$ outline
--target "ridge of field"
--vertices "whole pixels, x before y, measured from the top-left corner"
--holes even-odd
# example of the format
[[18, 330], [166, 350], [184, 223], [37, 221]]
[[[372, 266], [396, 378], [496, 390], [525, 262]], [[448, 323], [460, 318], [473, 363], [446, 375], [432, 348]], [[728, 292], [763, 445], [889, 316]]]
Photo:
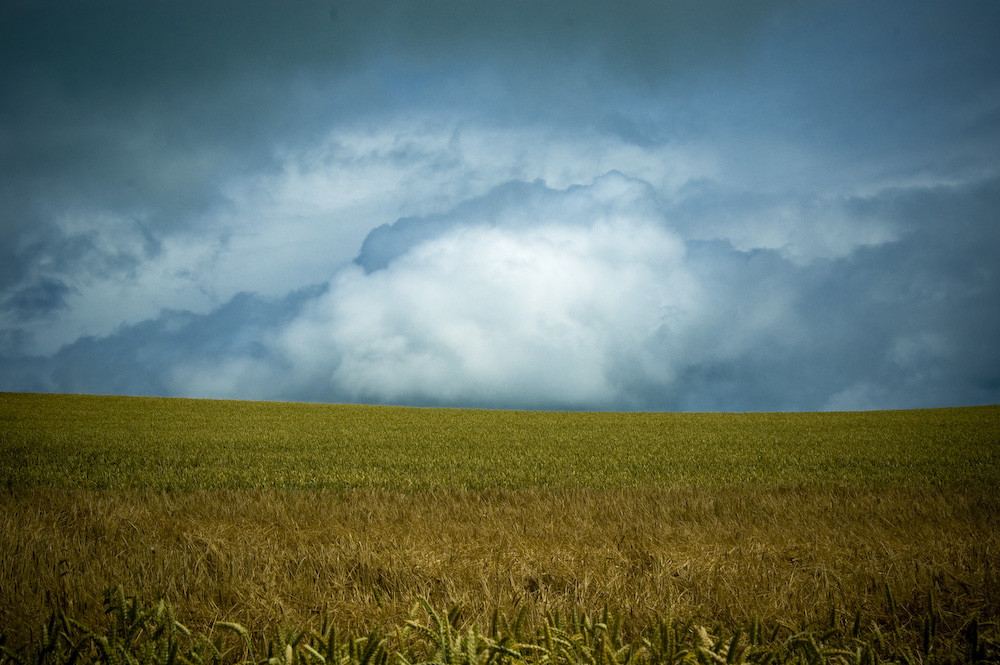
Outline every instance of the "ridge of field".
[[423, 408], [108, 396], [0, 393], [0, 482], [2, 486], [105, 489], [383, 489], [390, 490], [554, 487], [561, 488], [780, 486], [828, 484], [993, 486], [1000, 482], [1000, 406], [871, 412], [727, 413], [548, 412]]

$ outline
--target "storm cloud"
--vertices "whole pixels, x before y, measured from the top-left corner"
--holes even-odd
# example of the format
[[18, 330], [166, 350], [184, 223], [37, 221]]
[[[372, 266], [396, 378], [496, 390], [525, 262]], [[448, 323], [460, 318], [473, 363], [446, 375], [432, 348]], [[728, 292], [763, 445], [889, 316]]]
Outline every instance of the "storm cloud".
[[994, 37], [1000, 14], [995, 4], [696, 3], [238, 3], [222, 0], [204, 3], [6, 3], [0, 13], [0, 389], [517, 408], [685, 410], [871, 409], [1000, 402], [1000, 159], [1000, 50]]

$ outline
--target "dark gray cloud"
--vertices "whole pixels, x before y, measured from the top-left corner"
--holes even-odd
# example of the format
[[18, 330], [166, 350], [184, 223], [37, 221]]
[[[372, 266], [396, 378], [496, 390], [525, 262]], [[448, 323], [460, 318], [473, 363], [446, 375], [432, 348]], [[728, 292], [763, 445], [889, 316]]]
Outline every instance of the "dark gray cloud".
[[69, 286], [59, 281], [44, 279], [35, 284], [23, 287], [11, 293], [4, 305], [7, 310], [12, 312], [20, 319], [29, 319], [44, 315], [52, 311], [66, 307], [66, 296], [73, 291]]
[[0, 388], [564, 408], [723, 409], [869, 408], [996, 401], [998, 377], [996, 260], [1000, 139], [999, 7], [993, 2], [934, 3], [390, 2], [7, 2], [0, 13]]

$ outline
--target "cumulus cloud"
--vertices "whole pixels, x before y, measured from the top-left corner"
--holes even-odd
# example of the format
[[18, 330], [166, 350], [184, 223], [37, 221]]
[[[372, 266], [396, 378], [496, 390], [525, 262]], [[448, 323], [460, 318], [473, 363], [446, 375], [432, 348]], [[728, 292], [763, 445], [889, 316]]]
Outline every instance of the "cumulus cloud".
[[[944, 336], [922, 333], [909, 299], [889, 304], [891, 284], [912, 279], [920, 272], [902, 261], [901, 240], [867, 244], [851, 256], [814, 257], [807, 263], [771, 248], [739, 249], [730, 242], [685, 239], [670, 223], [669, 210], [650, 184], [612, 172], [586, 185], [557, 190], [540, 183], [508, 183], [443, 215], [406, 219], [373, 231], [354, 265], [339, 272], [322, 295], [305, 303], [288, 325], [272, 329], [265, 338], [269, 353], [285, 360], [282, 371], [265, 382], [283, 393], [340, 401], [506, 407], [691, 409], [870, 408], [897, 396], [896, 405], [927, 405], [944, 397], [931, 387], [953, 360], [940, 355]], [[268, 363], [230, 360], [179, 366], [173, 374], [229, 395], [247, 383], [264, 382]], [[897, 317], [896, 323], [885, 317], [886, 307]], [[909, 387], [892, 382], [907, 376]]]
[[[980, 249], [997, 239], [988, 223], [996, 180], [973, 187], [895, 190], [850, 205], [899, 228], [896, 239], [806, 261], [771, 247], [740, 249], [728, 240], [687, 239], [671, 222], [671, 208], [650, 184], [612, 171], [589, 184], [556, 189], [539, 182], [508, 183], [439, 215], [407, 218], [373, 232], [355, 263], [339, 269], [329, 282], [274, 301], [246, 294], [205, 315], [174, 311], [106, 337], [81, 339], [50, 358], [5, 359], [9, 387], [231, 397], [466, 406], [596, 409], [747, 410], [894, 408], [992, 402], [1000, 393], [1000, 357], [994, 342], [1000, 326], [993, 303], [1000, 290], [990, 251]], [[943, 210], [971, 234], [956, 239], [934, 219]], [[941, 265], [963, 261], [964, 269], [945, 278]]]
[[667, 356], [643, 359], [644, 347], [652, 338], [686, 334], [687, 320], [697, 316], [697, 287], [684, 267], [684, 242], [651, 214], [646, 188], [615, 173], [588, 185], [561, 192], [524, 188], [527, 196], [485, 219], [463, 218], [442, 234], [416, 242], [382, 268], [368, 273], [359, 267], [346, 270], [332, 282], [330, 290], [285, 331], [282, 341], [298, 367], [313, 367], [324, 373], [332, 388], [356, 401], [572, 406], [611, 406], [620, 398], [615, 372], [623, 361], [668, 375], [676, 360]]

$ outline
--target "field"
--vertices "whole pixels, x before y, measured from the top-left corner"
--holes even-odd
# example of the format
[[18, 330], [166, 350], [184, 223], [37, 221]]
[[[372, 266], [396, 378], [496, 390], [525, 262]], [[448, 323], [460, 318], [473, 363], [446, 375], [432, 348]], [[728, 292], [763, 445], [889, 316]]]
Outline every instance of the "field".
[[380, 490], [578, 488], [781, 487], [818, 485], [995, 487], [1000, 477], [1000, 407], [859, 413], [685, 414], [527, 412], [49, 395], [0, 394], [3, 458], [0, 462], [0, 486], [129, 490], [253, 489]]
[[[581, 650], [571, 661], [595, 661], [607, 646], [613, 658], [761, 660], [776, 643], [808, 663], [812, 653], [852, 663], [866, 657], [996, 660], [1000, 534], [1000, 407], [857, 413], [765, 414], [669, 414], [509, 412], [0, 393], [0, 629], [8, 638], [0, 659], [41, 644], [43, 625], [52, 612], [103, 630], [164, 599], [193, 634], [230, 637], [226, 659], [249, 657], [236, 624], [247, 627], [257, 657], [285, 641], [274, 626], [309, 629], [289, 654], [305, 660], [329, 647], [329, 625], [360, 637], [379, 627], [394, 638], [345, 640], [335, 660], [361, 662], [366, 643], [414, 660], [445, 660], [460, 646], [472, 661], [517, 659], [499, 649], [504, 637], [529, 644], [517, 654], [533, 662], [558, 662], [541, 638], [556, 631]], [[86, 636], [77, 623], [62, 623], [65, 646]], [[664, 625], [676, 626], [673, 657], [664, 656]], [[105, 617], [104, 591], [120, 585], [126, 595], [108, 597], [114, 611]], [[167, 640], [151, 618], [141, 634]], [[426, 650], [398, 651], [423, 636]], [[467, 637], [474, 626], [482, 640], [470, 651]], [[730, 644], [742, 628], [744, 651]], [[513, 634], [520, 624], [532, 637]]]

